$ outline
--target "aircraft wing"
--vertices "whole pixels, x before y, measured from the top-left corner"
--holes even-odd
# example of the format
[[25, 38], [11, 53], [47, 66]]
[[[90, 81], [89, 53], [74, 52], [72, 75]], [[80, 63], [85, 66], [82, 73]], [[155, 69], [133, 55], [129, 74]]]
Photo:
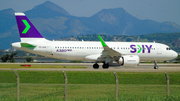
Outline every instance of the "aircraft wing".
[[104, 41], [101, 37], [102, 36], [98, 36], [104, 49], [102, 52], [101, 58], [102, 57], [108, 57], [114, 59], [116, 61], [118, 61], [114, 58], [119, 57], [122, 55], [122, 54], [110, 48]]

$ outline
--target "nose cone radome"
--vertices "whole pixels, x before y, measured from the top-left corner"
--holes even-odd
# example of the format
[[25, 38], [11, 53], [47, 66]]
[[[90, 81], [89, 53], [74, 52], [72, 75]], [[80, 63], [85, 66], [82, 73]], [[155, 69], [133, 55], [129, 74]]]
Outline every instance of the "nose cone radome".
[[176, 59], [178, 57], [178, 53], [176, 52], [174, 54]]
[[178, 53], [174, 51], [173, 50], [172, 57], [174, 59], [178, 57]]
[[13, 43], [12, 42], [11, 47], [17, 48], [21, 48], [21, 46], [19, 42], [15, 42], [17, 43]]

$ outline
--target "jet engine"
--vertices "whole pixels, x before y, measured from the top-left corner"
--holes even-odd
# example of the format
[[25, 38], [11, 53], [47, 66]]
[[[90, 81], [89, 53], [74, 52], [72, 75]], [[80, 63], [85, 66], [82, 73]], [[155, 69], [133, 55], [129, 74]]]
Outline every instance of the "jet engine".
[[121, 64], [121, 65], [126, 67], [131, 66], [135, 67], [135, 66], [139, 65], [140, 60], [139, 57], [140, 56], [134, 55], [126, 55], [119, 58], [119, 64]]

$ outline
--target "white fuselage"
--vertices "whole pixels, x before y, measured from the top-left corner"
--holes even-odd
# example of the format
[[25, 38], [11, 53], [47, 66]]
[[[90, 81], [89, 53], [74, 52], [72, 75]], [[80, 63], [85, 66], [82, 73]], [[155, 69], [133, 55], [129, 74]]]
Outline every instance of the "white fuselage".
[[[34, 45], [36, 45], [37, 46], [33, 49], [30, 49], [22, 47], [21, 48], [20, 42], [16, 43], [13, 43], [12, 46], [19, 49], [29, 52], [41, 55], [44, 55], [53, 58], [68, 60], [74, 60], [93, 61], [97, 61], [97, 56], [98, 58], [101, 54], [103, 50], [103, 48], [101, 44], [101, 42], [85, 41], [52, 41], [36, 40], [38, 41], [33, 41], [27, 42]], [[138, 55], [140, 59], [140, 61], [162, 61], [174, 59], [176, 56], [177, 58], [177, 53], [169, 48], [167, 45], [162, 44], [158, 43], [146, 42], [106, 42], [107, 45], [114, 50], [122, 54], [122, 56], [125, 55]], [[103, 61], [105, 60], [100, 60]], [[90, 55], [90, 59], [89, 57]]]
[[94, 61], [95, 63], [93, 66], [94, 70], [99, 68], [98, 62], [102, 62], [103, 63], [102, 67], [105, 69], [109, 68], [109, 66], [117, 64], [117, 65], [124, 66], [135, 66], [139, 65], [139, 61], [154, 61], [155, 65], [154, 64], [154, 69], [158, 69], [158, 67], [156, 63], [156, 61], [162, 61], [169, 60], [173, 59], [177, 57], [177, 53], [169, 48], [167, 45], [162, 44], [158, 43], [138, 42], [105, 42], [99, 34], [98, 37], [100, 41], [99, 42], [81, 41], [50, 41], [45, 39], [38, 31], [35, 27], [25, 15], [24, 13], [20, 12], [16, 13], [15, 14], [17, 23], [19, 31], [21, 42], [12, 43], [12, 47], [25, 51], [41, 55], [44, 55], [48, 57], [67, 60], [77, 60], [90, 61]]

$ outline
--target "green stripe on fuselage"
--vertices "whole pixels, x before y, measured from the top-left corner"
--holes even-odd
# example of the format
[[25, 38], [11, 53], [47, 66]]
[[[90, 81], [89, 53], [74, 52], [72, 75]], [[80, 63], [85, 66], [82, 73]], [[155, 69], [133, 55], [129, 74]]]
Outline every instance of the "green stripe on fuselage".
[[21, 47], [31, 48], [35, 48], [36, 46], [26, 43], [21, 43]]

